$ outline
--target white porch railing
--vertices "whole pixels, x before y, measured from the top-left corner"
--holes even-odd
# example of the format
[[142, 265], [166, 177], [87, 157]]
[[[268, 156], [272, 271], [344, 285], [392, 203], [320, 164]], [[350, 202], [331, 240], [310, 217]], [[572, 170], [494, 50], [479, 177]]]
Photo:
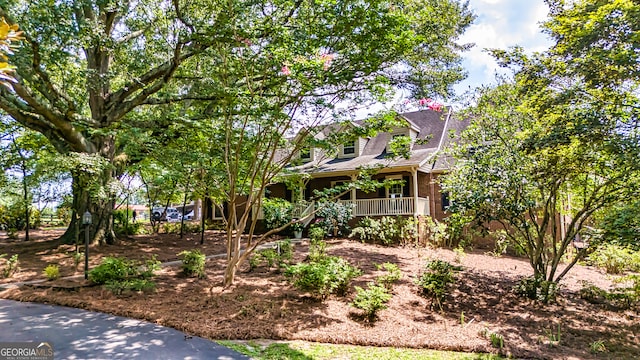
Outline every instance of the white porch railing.
[[[355, 208], [353, 214], [356, 216], [377, 216], [400, 215], [429, 215], [428, 198], [418, 198], [417, 204], [414, 204], [414, 198], [410, 197], [406, 197], [404, 198], [383, 198], [369, 199], [347, 200], [340, 200], [341, 203], [350, 204]], [[414, 210], [414, 206], [416, 206], [415, 211]]]
[[[414, 197], [405, 197], [401, 198], [381, 198], [369, 199], [347, 200], [339, 200], [340, 203], [353, 205], [353, 216], [384, 216], [407, 215], [430, 215], [428, 198], [417, 198], [417, 203], [414, 203]], [[293, 218], [303, 218], [312, 213], [315, 209], [314, 203], [300, 203], [294, 205], [292, 212]], [[258, 219], [263, 219], [264, 217], [262, 209], [258, 211]], [[310, 222], [311, 217], [307, 218]]]

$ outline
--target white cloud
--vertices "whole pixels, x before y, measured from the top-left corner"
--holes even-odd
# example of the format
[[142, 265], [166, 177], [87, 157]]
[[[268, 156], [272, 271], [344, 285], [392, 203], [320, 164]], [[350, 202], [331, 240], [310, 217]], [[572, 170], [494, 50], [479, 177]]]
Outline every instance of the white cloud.
[[476, 21], [461, 38], [460, 43], [474, 43], [475, 45], [472, 49], [464, 54], [464, 65], [469, 73], [469, 79], [455, 87], [458, 92], [465, 90], [469, 87], [474, 88], [482, 84], [487, 84], [493, 82], [495, 72], [503, 72], [494, 60], [484, 49], [489, 48], [505, 49], [517, 45], [522, 46], [527, 52], [542, 51], [550, 46], [550, 41], [540, 32], [539, 23], [547, 18], [548, 9], [543, 0], [470, 0], [470, 6], [477, 17]]

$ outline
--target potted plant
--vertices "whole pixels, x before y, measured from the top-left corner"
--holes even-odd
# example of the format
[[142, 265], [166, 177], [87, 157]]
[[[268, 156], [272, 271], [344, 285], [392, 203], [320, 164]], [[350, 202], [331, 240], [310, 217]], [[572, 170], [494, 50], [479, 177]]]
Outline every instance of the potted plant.
[[304, 228], [304, 224], [296, 219], [294, 219], [290, 226], [290, 228], [293, 233], [295, 238], [298, 239], [302, 238], [302, 233]]

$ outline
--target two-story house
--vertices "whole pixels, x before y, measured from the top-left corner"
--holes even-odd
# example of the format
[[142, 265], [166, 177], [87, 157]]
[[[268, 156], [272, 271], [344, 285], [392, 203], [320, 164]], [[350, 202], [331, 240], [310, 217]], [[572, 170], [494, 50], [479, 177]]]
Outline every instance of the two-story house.
[[[327, 157], [322, 149], [306, 148], [299, 153], [300, 164], [291, 167], [291, 171], [308, 173], [311, 177], [305, 188], [295, 192], [290, 190], [283, 184], [276, 184], [268, 187], [268, 196], [284, 198], [293, 202], [304, 199], [308, 200], [316, 189], [320, 190], [352, 181], [356, 178], [360, 168], [364, 166], [381, 166], [374, 179], [392, 179], [403, 180], [390, 187], [382, 187], [372, 193], [354, 189], [340, 197], [339, 202], [352, 204], [355, 217], [374, 216], [429, 216], [441, 221], [446, 215], [445, 211], [448, 205], [448, 197], [442, 193], [436, 179], [450, 168], [452, 159], [443, 155], [443, 151], [460, 132], [468, 125], [468, 121], [456, 120], [450, 108], [442, 112], [427, 110], [398, 114], [404, 125], [393, 128], [391, 132], [379, 133], [376, 137], [358, 139], [341, 145], [337, 151], [337, 156]], [[410, 140], [410, 158], [388, 157], [390, 140], [398, 136], [407, 136]], [[339, 128], [329, 126], [315, 136], [327, 136], [327, 131], [340, 131]], [[355, 121], [352, 126], [360, 126], [361, 122]]]

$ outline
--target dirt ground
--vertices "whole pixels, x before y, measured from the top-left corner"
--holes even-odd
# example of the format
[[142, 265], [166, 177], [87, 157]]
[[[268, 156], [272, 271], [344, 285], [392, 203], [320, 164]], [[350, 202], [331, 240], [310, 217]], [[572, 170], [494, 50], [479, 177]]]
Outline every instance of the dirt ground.
[[[558, 303], [545, 306], [516, 297], [511, 290], [518, 279], [531, 273], [527, 260], [505, 256], [494, 257], [479, 250], [469, 252], [458, 261], [462, 268], [442, 310], [432, 306], [430, 300], [420, 296], [414, 281], [428, 259], [442, 259], [456, 264], [455, 252], [445, 249], [403, 248], [378, 246], [345, 239], [328, 240], [327, 253], [344, 257], [364, 271], [352, 284], [363, 287], [381, 273], [374, 265], [388, 261], [401, 267], [403, 278], [394, 286], [392, 298], [375, 323], [364, 322], [357, 309], [350, 306], [355, 290], [344, 297], [331, 297], [323, 302], [318, 302], [291, 287], [277, 269], [260, 267], [250, 272], [244, 270], [238, 274], [236, 284], [230, 289], [221, 289], [224, 259], [207, 260], [207, 279], [184, 278], [177, 267], [166, 267], [155, 277], [157, 291], [149, 294], [133, 293], [117, 296], [100, 287], [88, 286], [81, 280], [60, 280], [0, 292], [0, 297], [65, 305], [143, 319], [212, 339], [282, 339], [376, 346], [392, 346], [485, 352], [499, 352], [490, 345], [487, 334], [495, 333], [504, 336], [504, 354], [519, 358], [564, 359], [640, 359], [640, 314], [631, 310], [623, 311], [592, 304], [580, 299], [577, 293], [585, 279], [603, 288], [611, 287], [612, 279], [596, 268], [575, 266], [562, 284]], [[206, 234], [205, 245], [199, 245], [199, 236], [153, 235], [135, 236], [116, 245], [91, 248], [91, 266], [97, 264], [101, 256], [114, 255], [142, 259], [154, 253], [160, 261], [176, 260], [180, 250], [199, 248], [208, 255], [224, 253], [222, 233], [210, 231]], [[0, 253], [19, 254], [20, 270], [10, 279], [1, 279], [0, 283], [42, 279], [42, 269], [49, 263], [59, 264], [63, 276], [83, 273], [83, 263], [76, 272], [70, 252], [74, 251], [73, 246], [55, 246], [55, 238], [60, 232], [36, 232], [32, 242], [10, 241], [0, 235]], [[301, 261], [308, 255], [306, 241], [295, 246], [295, 261]], [[589, 346], [601, 340], [608, 351], [592, 355]]]

